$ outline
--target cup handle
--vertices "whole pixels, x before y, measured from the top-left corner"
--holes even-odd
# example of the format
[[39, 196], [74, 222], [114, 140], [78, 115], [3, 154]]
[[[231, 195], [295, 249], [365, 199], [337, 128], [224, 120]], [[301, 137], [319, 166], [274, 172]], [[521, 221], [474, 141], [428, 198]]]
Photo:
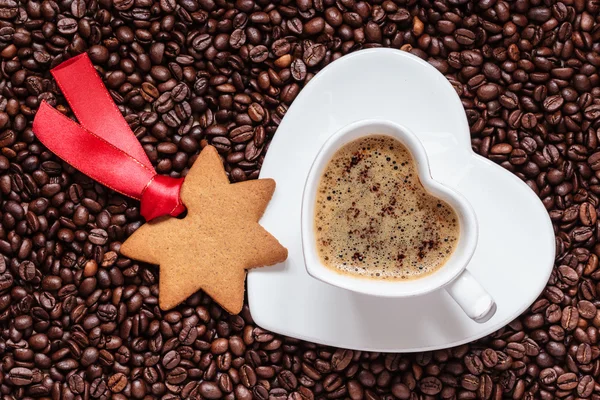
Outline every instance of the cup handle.
[[493, 298], [466, 269], [456, 279], [445, 288], [448, 294], [455, 300], [465, 313], [468, 316], [476, 322], [483, 323], [489, 320], [496, 313], [496, 304]]

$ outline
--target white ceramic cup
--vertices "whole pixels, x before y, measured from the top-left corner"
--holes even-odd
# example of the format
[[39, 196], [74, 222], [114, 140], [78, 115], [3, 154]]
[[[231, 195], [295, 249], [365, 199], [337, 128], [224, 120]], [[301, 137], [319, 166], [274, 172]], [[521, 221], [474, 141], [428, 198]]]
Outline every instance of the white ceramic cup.
[[[346, 126], [335, 133], [323, 144], [312, 165], [305, 184], [302, 202], [301, 228], [303, 252], [307, 271], [313, 277], [329, 284], [352, 291], [368, 295], [386, 297], [408, 297], [421, 295], [440, 289], [446, 290], [467, 315], [476, 322], [485, 322], [494, 315], [496, 308], [494, 300], [466, 268], [476, 248], [478, 235], [478, 226], [475, 212], [464, 196], [432, 179], [426, 152], [420, 141], [409, 129], [393, 122], [384, 120], [362, 120]], [[336, 151], [346, 144], [359, 138], [373, 134], [392, 136], [406, 146], [416, 162], [420, 180], [426, 190], [431, 194], [447, 202], [458, 214], [460, 229], [460, 236], [455, 250], [443, 266], [435, 272], [421, 278], [405, 281], [390, 281], [362, 278], [340, 273], [323, 265], [316, 248], [314, 218], [317, 189], [324, 170]]]

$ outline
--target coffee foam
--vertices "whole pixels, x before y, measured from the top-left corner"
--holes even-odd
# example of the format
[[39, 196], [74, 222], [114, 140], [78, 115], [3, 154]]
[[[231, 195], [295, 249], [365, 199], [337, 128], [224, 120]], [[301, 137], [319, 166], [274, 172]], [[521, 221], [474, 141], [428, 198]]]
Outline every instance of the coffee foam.
[[318, 186], [315, 213], [315, 231], [319, 256], [325, 265], [339, 272], [368, 278], [393, 280], [418, 278], [434, 272], [444, 264], [455, 249], [459, 236], [459, 226], [457, 214], [448, 204], [426, 192], [419, 179], [415, 163], [408, 149], [393, 137], [374, 135], [355, 140], [338, 150], [328, 164]]

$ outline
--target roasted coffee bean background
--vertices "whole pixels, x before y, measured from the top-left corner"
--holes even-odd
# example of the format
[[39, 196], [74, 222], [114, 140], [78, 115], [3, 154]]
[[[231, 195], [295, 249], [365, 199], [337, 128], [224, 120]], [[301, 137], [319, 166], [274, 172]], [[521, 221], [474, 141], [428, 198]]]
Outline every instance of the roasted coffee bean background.
[[[596, 0], [434, 0], [377, 0], [369, 3], [355, 0], [159, 0], [0, 0], [0, 187], [1, 201], [0, 258], [0, 392], [4, 399], [42, 398], [63, 399], [203, 399], [381, 399], [600, 398], [599, 299], [600, 223], [598, 213], [600, 190], [600, 75], [600, 2]], [[461, 98], [470, 123], [473, 149], [522, 178], [539, 196], [551, 216], [556, 234], [556, 266], [545, 291], [523, 316], [487, 338], [452, 349], [408, 355], [379, 354], [324, 347], [272, 334], [255, 326], [246, 307], [240, 316], [230, 316], [200, 292], [175, 310], [165, 313], [157, 307], [157, 268], [119, 256], [120, 243], [142, 224], [137, 203], [110, 191], [77, 172], [47, 151], [35, 138], [30, 125], [42, 99], [73, 117], [48, 70], [70, 57], [87, 51], [110, 92], [159, 173], [183, 177], [202, 147], [212, 143], [220, 152], [232, 182], [256, 178], [270, 141], [286, 111], [303, 86], [325, 65], [351, 51], [382, 46], [399, 48], [425, 59], [447, 76]], [[369, 79], [367, 71], [354, 79]]]

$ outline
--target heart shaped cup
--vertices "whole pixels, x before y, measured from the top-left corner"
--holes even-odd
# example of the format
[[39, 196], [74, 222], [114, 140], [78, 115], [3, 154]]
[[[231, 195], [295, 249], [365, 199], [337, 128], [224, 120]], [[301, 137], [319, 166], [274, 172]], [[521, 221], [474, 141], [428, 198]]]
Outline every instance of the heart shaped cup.
[[[311, 276], [324, 282], [338, 287], [367, 295], [386, 297], [409, 297], [422, 295], [440, 289], [446, 290], [467, 315], [476, 322], [482, 323], [490, 319], [497, 309], [494, 300], [469, 272], [467, 266], [477, 246], [478, 228], [476, 214], [468, 201], [459, 193], [433, 180], [431, 176], [426, 151], [418, 138], [407, 128], [391, 121], [371, 119], [351, 123], [333, 134], [323, 145], [314, 160], [305, 184], [302, 202], [301, 229], [303, 254], [307, 271]], [[460, 236], [455, 250], [443, 266], [435, 272], [419, 279], [404, 281], [390, 281], [360, 278], [339, 273], [323, 265], [317, 252], [314, 228], [314, 217], [317, 189], [324, 170], [336, 151], [346, 144], [359, 138], [374, 134], [392, 136], [406, 146], [412, 155], [417, 167], [420, 180], [427, 192], [447, 202], [456, 212], [459, 218]]]

